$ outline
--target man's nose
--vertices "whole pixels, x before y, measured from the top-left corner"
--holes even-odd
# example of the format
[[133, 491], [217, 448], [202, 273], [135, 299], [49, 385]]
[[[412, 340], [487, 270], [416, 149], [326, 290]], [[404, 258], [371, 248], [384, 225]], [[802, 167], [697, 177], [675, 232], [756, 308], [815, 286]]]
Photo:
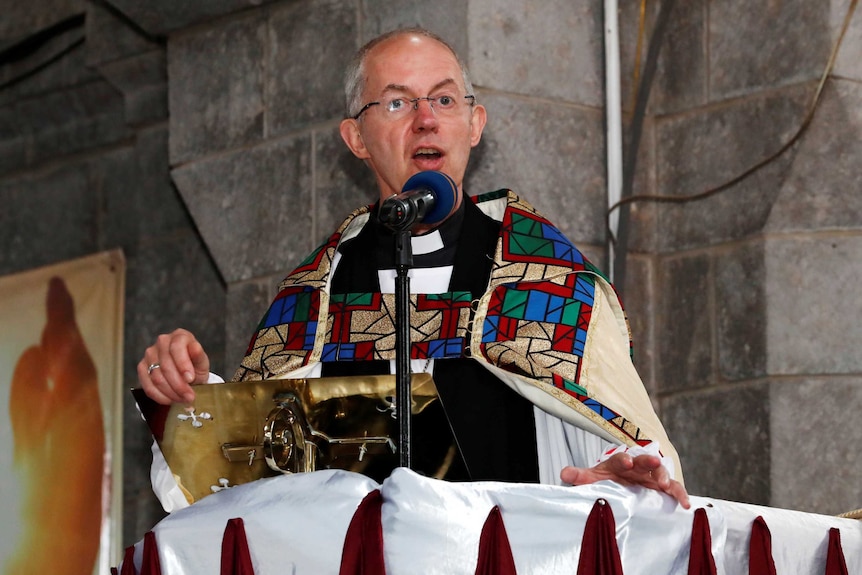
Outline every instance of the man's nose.
[[436, 129], [437, 125], [437, 118], [431, 101], [426, 98], [419, 98], [414, 104], [414, 129]]

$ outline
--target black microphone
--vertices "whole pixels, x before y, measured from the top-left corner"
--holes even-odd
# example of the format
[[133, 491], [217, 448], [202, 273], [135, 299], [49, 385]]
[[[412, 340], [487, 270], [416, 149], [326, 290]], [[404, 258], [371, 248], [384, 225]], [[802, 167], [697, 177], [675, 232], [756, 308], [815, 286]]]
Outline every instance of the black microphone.
[[407, 180], [399, 194], [391, 196], [382, 202], [379, 209], [378, 216], [381, 222], [396, 231], [405, 230], [417, 224], [437, 224], [446, 219], [454, 210], [458, 196], [458, 188], [450, 176], [438, 171], [424, 171], [416, 174]]

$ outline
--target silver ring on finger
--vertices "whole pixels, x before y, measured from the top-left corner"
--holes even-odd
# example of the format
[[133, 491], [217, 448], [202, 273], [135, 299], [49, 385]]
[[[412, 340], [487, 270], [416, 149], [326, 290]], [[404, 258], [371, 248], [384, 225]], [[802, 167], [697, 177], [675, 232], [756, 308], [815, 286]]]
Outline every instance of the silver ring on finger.
[[157, 363], [153, 363], [148, 366], [147, 370], [147, 374], [150, 375], [153, 371], [161, 366]]

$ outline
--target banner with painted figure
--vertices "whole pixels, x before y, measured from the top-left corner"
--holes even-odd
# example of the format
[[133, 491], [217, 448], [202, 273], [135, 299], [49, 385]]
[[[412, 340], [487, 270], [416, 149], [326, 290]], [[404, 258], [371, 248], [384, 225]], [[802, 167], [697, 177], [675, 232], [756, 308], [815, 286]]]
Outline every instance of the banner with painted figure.
[[113, 251], [0, 278], [0, 492], [0, 575], [44, 574], [61, 575], [106, 574], [118, 561], [121, 535], [120, 514], [122, 483], [122, 352], [125, 262], [121, 251]]

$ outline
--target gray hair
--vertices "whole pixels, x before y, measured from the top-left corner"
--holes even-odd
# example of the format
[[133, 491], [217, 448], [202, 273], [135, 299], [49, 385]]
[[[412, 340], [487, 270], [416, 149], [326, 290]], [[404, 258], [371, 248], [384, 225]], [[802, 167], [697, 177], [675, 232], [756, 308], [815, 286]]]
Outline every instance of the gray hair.
[[352, 117], [357, 114], [363, 105], [362, 100], [364, 87], [367, 79], [365, 75], [365, 65], [368, 54], [376, 46], [389, 39], [404, 35], [414, 34], [426, 37], [438, 42], [447, 48], [454, 56], [460, 68], [467, 95], [472, 95], [474, 91], [466, 66], [451, 45], [436, 34], [420, 27], [409, 27], [396, 29], [383, 34], [373, 39], [360, 48], [347, 68], [345, 76], [345, 93], [346, 113], [348, 118]]

